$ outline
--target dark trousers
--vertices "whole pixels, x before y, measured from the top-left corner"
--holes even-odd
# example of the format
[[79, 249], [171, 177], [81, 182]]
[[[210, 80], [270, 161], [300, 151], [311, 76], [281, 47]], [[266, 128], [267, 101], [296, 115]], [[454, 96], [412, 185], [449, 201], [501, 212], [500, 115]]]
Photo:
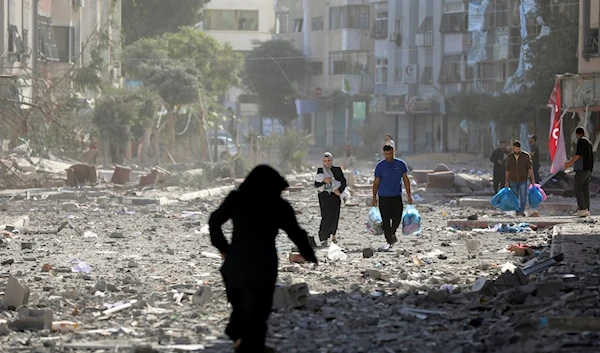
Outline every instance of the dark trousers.
[[245, 287], [233, 288], [226, 285], [226, 292], [228, 299], [232, 306], [233, 310], [230, 316], [230, 321], [225, 332], [234, 342], [241, 338], [241, 344], [235, 352], [263, 352], [265, 348], [265, 343], [267, 332], [267, 321], [271, 311], [275, 283], [266, 283], [264, 284], [257, 284], [250, 287]]
[[500, 189], [504, 188], [506, 182], [505, 179], [505, 171], [503, 170], [494, 170], [493, 177], [493, 182], [494, 192], [497, 193]]
[[384, 233], [386, 240], [389, 244], [393, 244], [397, 242], [396, 231], [400, 225], [403, 211], [403, 206], [402, 195], [389, 197], [379, 196], [379, 207], [382, 219]]
[[321, 221], [319, 229], [319, 238], [322, 242], [327, 240], [331, 235], [335, 235], [337, 231], [339, 222], [341, 203], [341, 198], [333, 193], [325, 192], [321, 192], [318, 196], [321, 215]]
[[541, 176], [540, 178], [539, 171], [540, 167], [539, 165], [536, 165], [532, 166], [532, 167], [534, 175], [535, 182], [539, 184], [540, 180], [541, 182]]
[[575, 172], [574, 185], [574, 192], [577, 199], [578, 210], [590, 210], [590, 194], [589, 190], [591, 177], [591, 171], [584, 170], [580, 170]]

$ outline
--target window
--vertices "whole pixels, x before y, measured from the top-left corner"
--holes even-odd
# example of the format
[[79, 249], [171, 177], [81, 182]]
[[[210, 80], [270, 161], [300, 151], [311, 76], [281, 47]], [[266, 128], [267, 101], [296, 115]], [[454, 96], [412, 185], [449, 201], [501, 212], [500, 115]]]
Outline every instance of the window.
[[509, 7], [508, 0], [494, 0], [493, 6], [493, 10], [488, 13], [491, 15], [493, 21], [490, 25], [494, 28], [501, 27], [501, 28], [505, 27], [509, 27]]
[[356, 28], [367, 29], [369, 28], [369, 6], [359, 5], [350, 5], [346, 6], [330, 7], [330, 29]]
[[457, 33], [466, 32], [468, 29], [468, 14], [462, 12], [460, 13], [447, 13], [443, 14], [442, 19], [440, 26], [440, 33]]
[[439, 83], [457, 83], [461, 81], [461, 75], [462, 55], [451, 55], [449, 56], [444, 56], [439, 76]]
[[579, 22], [579, 0], [562, 0], [551, 5], [552, 7], [552, 11], [555, 15], [562, 14], [566, 17], [572, 22]]
[[598, 28], [590, 28], [587, 33], [584, 44], [583, 49], [583, 54], [589, 56], [598, 56], [600, 53], [600, 39], [599, 41], [600, 29]]
[[433, 67], [431, 66], [426, 66], [423, 71], [421, 78], [421, 83], [424, 84], [433, 84]]
[[323, 74], [323, 62], [319, 61], [320, 62], [311, 62], [310, 65], [310, 71], [311, 75], [316, 76], [324, 75]]
[[401, 83], [402, 81], [402, 70], [400, 68], [396, 67], [394, 70], [394, 83]]
[[62, 26], [54, 26], [54, 37], [56, 41], [56, 45], [58, 52], [58, 62], [70, 63], [74, 61], [74, 33], [75, 35], [74, 27]]
[[40, 53], [40, 58], [43, 60], [50, 60], [54, 61], [58, 60], [58, 52], [52, 29], [50, 17], [39, 16], [39, 31]]
[[204, 29], [207, 30], [254, 31], [258, 31], [259, 19], [259, 10], [204, 10]]
[[330, 53], [330, 71], [333, 75], [348, 74], [363, 74], [368, 73], [368, 62], [369, 52], [365, 51], [359, 52], [338, 52]]
[[288, 33], [289, 12], [277, 12], [276, 15], [275, 22], [276, 20], [275, 27], [275, 33], [278, 34], [283, 34]]
[[311, 19], [312, 25], [312, 31], [318, 31], [323, 30], [324, 25], [323, 21], [323, 17], [314, 17]]
[[426, 16], [423, 20], [420, 26], [417, 31], [416, 38], [416, 45], [422, 47], [433, 47], [433, 24], [434, 24], [432, 16]]
[[8, 45], [8, 52], [11, 53], [21, 53], [22, 47], [22, 43], [20, 35], [19, 35], [17, 27], [13, 25], [9, 25], [8, 30], [9, 28]]
[[377, 12], [376, 14], [376, 18], [375, 23], [373, 27], [372, 36], [374, 38], [387, 38], [388, 36], [388, 12]]
[[298, 19], [294, 20], [294, 25], [293, 32], [297, 33], [302, 32], [303, 28], [303, 19]]
[[30, 55], [29, 44], [28, 40], [29, 38], [28, 30], [27, 29], [23, 29], [23, 36], [21, 46], [21, 53], [23, 53], [25, 55]]
[[377, 59], [376, 64], [376, 73], [375, 82], [379, 84], [386, 84], [388, 80], [388, 60], [386, 59]]

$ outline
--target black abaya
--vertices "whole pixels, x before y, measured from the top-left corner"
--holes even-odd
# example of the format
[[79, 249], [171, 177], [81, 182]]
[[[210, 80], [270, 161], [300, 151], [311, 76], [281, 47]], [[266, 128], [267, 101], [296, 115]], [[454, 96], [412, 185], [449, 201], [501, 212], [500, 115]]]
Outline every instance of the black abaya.
[[[265, 339], [267, 331], [267, 320], [270, 314], [277, 275], [278, 262], [275, 241], [279, 229], [283, 229], [299, 249], [301, 255], [309, 262], [317, 262], [316, 257], [308, 241], [307, 233], [298, 225], [293, 208], [288, 202], [281, 198], [280, 193], [289, 185], [281, 175], [269, 166], [262, 165], [255, 168], [247, 177], [237, 191], [232, 191], [217, 210], [211, 214], [209, 222], [211, 242], [226, 257], [221, 270], [226, 288], [228, 299], [233, 308], [226, 334], [234, 341], [241, 339], [237, 352], [262, 352], [265, 348]], [[221, 226], [230, 219], [233, 221], [233, 232], [231, 244], [225, 239]]]

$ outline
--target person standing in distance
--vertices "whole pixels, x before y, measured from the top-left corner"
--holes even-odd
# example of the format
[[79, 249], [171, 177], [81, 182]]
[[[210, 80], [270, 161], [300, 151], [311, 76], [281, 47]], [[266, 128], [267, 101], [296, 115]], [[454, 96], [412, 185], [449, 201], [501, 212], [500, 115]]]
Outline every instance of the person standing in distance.
[[531, 166], [531, 158], [529, 154], [521, 150], [521, 145], [520, 141], [515, 141], [513, 144], [513, 152], [508, 155], [506, 159], [506, 187], [510, 187], [516, 194], [519, 200], [519, 207], [517, 211], [517, 216], [524, 216], [527, 199], [527, 193], [528, 187], [527, 182], [529, 178], [531, 184], [535, 184], [535, 179], [533, 174], [533, 170]]
[[406, 189], [408, 205], [413, 203], [407, 166], [405, 162], [394, 157], [394, 148], [390, 145], [384, 145], [383, 150], [385, 159], [379, 162], [375, 169], [375, 179], [373, 185], [373, 194], [372, 205], [377, 207], [378, 203], [382, 218], [384, 234], [387, 242], [388, 243], [379, 249], [382, 251], [389, 251], [397, 241], [396, 232], [400, 225], [403, 211], [402, 188], [402, 182]]
[[583, 127], [579, 126], [575, 131], [577, 139], [576, 150], [575, 156], [564, 164], [564, 169], [567, 169], [573, 165], [575, 171], [574, 190], [577, 199], [578, 209], [574, 216], [583, 217], [590, 216], [590, 197], [589, 188], [594, 161], [593, 154], [593, 147], [590, 141], [585, 136], [585, 131]]
[[492, 162], [494, 166], [493, 169], [493, 185], [495, 194], [497, 194], [500, 188], [504, 187], [505, 181], [505, 165], [506, 151], [507, 145], [505, 141], [501, 141], [498, 149], [493, 152], [490, 158], [490, 162]]
[[539, 148], [537, 144], [537, 136], [533, 134], [532, 135], [528, 135], [528, 141], [530, 145], [531, 149], [530, 153], [532, 160], [532, 167], [534, 175], [535, 181], [538, 184], [541, 180], [539, 173], [540, 165], [540, 152]]

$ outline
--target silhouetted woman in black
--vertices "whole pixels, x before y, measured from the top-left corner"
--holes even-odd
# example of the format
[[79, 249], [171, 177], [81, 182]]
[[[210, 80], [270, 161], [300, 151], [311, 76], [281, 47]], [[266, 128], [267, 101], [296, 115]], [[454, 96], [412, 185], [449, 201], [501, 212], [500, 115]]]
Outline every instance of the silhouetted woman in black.
[[[309, 244], [307, 233], [298, 225], [294, 211], [291, 205], [281, 197], [281, 192], [289, 186], [285, 180], [276, 170], [266, 165], [260, 165], [253, 169], [237, 190], [230, 193], [217, 210], [211, 214], [209, 222], [211, 242], [218, 249], [225, 260], [221, 269], [228, 299], [233, 308], [225, 333], [236, 343], [236, 352], [266, 352], [265, 341], [267, 330], [267, 321], [271, 311], [274, 291], [277, 277], [278, 261], [275, 239], [280, 229], [284, 230], [299, 249], [301, 255], [309, 262], [318, 263], [315, 254]], [[230, 219], [233, 221], [233, 232], [231, 245], [225, 238], [221, 226]]]

